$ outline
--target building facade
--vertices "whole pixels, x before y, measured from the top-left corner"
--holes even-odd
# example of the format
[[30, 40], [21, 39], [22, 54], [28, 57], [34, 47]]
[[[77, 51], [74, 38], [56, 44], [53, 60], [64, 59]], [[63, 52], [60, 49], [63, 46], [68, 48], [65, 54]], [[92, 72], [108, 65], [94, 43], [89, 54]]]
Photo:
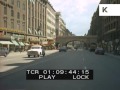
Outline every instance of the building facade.
[[0, 46], [2, 46], [6, 47], [11, 51], [18, 51], [22, 49], [23, 50], [27, 50], [32, 45], [39, 44], [44, 46], [49, 45], [55, 46], [56, 38], [58, 36], [69, 36], [73, 34], [67, 29], [66, 30], [66, 25], [64, 21], [61, 17], [60, 13], [55, 11], [55, 10], [48, 0], [0, 0], [0, 39]]
[[[112, 52], [112, 51], [116, 51], [119, 46], [120, 48], [120, 17], [118, 16], [107, 16], [109, 17], [105, 16], [107, 17], [103, 17], [103, 21], [104, 25], [103, 24], [104, 29], [103, 30], [103, 43], [107, 45], [107, 51]], [[120, 4], [120, 0], [106, 0], [105, 4]]]
[[[94, 12], [93, 18], [91, 22], [91, 26], [88, 34], [93, 35], [94, 35], [94, 34], [98, 36], [98, 42], [100, 45], [101, 46], [107, 51], [110, 52], [114, 52], [116, 51], [119, 46], [120, 48], [120, 17], [118, 16], [99, 16], [99, 12], [98, 7], [95, 13]], [[118, 0], [101, 0], [100, 3], [101, 4], [120, 4], [120, 1]]]
[[56, 12], [52, 5], [51, 6], [50, 2], [47, 3], [46, 17], [46, 35], [48, 43], [47, 46], [51, 46], [52, 47], [53, 46], [54, 48], [55, 44], [56, 32], [56, 25], [55, 27], [56, 21]]
[[[24, 37], [26, 33], [26, 6], [25, 8], [26, 4], [26, 0], [0, 0], [0, 13], [1, 11], [0, 16], [0, 39], [2, 46], [7, 47], [10, 51], [12, 50], [16, 51], [20, 48], [24, 48], [25, 44], [23, 44], [25, 41], [25, 37]], [[12, 43], [9, 42], [11, 41]]]
[[[56, 36], [66, 36], [67, 32], [66, 24], [62, 18], [60, 12], [56, 12]], [[68, 33], [69, 33], [69, 32], [68, 31]]]
[[26, 28], [27, 32], [26, 39], [28, 43], [29, 41], [29, 44], [39, 44], [43, 45], [43, 44], [47, 43], [46, 34], [46, 9], [47, 5], [46, 7], [48, 1], [46, 0], [27, 0], [27, 6], [26, 4], [27, 10], [27, 26]]

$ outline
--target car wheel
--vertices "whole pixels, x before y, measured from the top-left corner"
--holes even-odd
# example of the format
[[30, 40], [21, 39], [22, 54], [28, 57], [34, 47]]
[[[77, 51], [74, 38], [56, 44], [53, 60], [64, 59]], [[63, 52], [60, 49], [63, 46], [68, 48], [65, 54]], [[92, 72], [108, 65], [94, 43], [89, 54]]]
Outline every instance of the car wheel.
[[41, 55], [36, 55], [39, 57]]
[[42, 54], [44, 58], [45, 54], [45, 53]]
[[36, 57], [36, 55], [33, 56]]
[[30, 57], [30, 55], [27, 56]]

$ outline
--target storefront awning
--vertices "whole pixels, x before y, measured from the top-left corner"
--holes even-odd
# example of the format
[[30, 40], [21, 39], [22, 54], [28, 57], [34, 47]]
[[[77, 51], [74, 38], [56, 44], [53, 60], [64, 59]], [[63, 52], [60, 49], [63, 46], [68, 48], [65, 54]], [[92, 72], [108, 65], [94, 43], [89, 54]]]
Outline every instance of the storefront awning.
[[16, 45], [14, 46], [19, 46], [19, 44], [14, 40], [12, 40], [12, 43]]
[[30, 45], [28, 43], [24, 43], [26, 45]]
[[24, 43], [23, 42], [19, 42], [20, 46], [24, 46]]
[[0, 44], [14, 44], [12, 42], [8, 41], [0, 41]]

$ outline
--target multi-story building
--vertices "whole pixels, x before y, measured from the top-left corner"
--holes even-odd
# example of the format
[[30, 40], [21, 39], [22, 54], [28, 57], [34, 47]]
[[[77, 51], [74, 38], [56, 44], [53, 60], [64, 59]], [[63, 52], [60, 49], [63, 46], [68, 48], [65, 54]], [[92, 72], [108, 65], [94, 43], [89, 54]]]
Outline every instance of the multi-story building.
[[47, 3], [46, 17], [46, 35], [48, 43], [48, 46], [54, 46], [55, 45], [56, 31], [56, 25], [55, 27], [56, 21], [56, 12], [52, 5], [51, 6], [50, 2]]
[[[97, 10], [93, 16], [93, 18], [91, 22], [92, 22], [89, 32], [90, 35], [93, 35], [94, 34], [98, 36], [98, 42], [102, 44], [101, 45], [109, 52], [114, 51], [116, 51], [119, 46], [120, 48], [120, 17], [118, 16], [99, 16], [99, 11], [97, 7]], [[120, 4], [120, 1], [118, 0], [101, 0], [100, 3], [101, 4]]]
[[[108, 46], [107, 50], [108, 48], [108, 51], [113, 51], [117, 50], [118, 45], [120, 48], [120, 17], [118, 16], [105, 16], [107, 17], [103, 17], [103, 21], [104, 25], [103, 28], [104, 26], [103, 33], [103, 37], [104, 43], [105, 41], [107, 45], [108, 43], [107, 47]], [[105, 4], [120, 4], [120, 0], [106, 0]]]
[[[35, 44], [50, 45], [55, 45], [56, 36], [69, 36], [73, 34], [67, 29], [66, 30], [66, 25], [64, 21], [61, 17], [59, 12], [56, 12], [48, 0], [0, 0], [0, 38], [0, 45], [7, 47], [8, 49], [16, 51], [17, 50], [23, 48], [21, 49], [26, 49], [26, 46]], [[28, 50], [28, 47], [27, 48]]]
[[91, 23], [90, 30], [88, 31], [88, 35], [97, 35], [98, 36], [97, 40], [99, 41], [97, 42], [102, 42], [102, 35], [103, 31], [102, 33], [103, 28], [102, 21], [102, 17], [99, 16], [99, 8], [97, 8], [96, 12], [94, 12]]
[[60, 12], [56, 12], [56, 36], [65, 36], [66, 34], [66, 29], [67, 31], [66, 26], [66, 25], [64, 21], [61, 17], [61, 16]]
[[[26, 4], [26, 0], [0, 0], [0, 41], [3, 47], [7, 47], [10, 50], [17, 50], [20, 46], [20, 48], [24, 48], [25, 37], [24, 36], [26, 33], [26, 6], [25, 8]], [[11, 41], [12, 43], [9, 42]]]
[[46, 12], [47, 4], [48, 0], [27, 0], [27, 6], [26, 4], [27, 8], [27, 25], [26, 30], [27, 28], [27, 33], [26, 38], [28, 43], [29, 42], [31, 44], [43, 44], [47, 43], [46, 34]]

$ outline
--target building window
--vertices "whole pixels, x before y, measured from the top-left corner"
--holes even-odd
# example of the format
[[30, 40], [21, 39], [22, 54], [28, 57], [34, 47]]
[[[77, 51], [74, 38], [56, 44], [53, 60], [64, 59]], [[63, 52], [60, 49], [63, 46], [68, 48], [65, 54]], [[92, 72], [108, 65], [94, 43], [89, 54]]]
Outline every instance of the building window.
[[20, 13], [18, 11], [17, 16], [17, 18], [20, 19]]
[[5, 5], [4, 10], [4, 14], [7, 15], [7, 7]]
[[25, 4], [23, 2], [23, 10], [25, 10]]
[[23, 31], [25, 31], [25, 23], [23, 23], [22, 28], [23, 26]]
[[15, 11], [11, 10], [11, 16], [14, 16], [14, 12]]
[[23, 13], [23, 20], [25, 20], [25, 15]]
[[17, 3], [17, 7], [20, 8], [20, 1], [18, 0]]
[[8, 28], [7, 27], [7, 20], [5, 18], [4, 23], [4, 27]]
[[14, 5], [14, 0], [11, 0], [11, 4]]
[[17, 21], [17, 29], [21, 30], [20, 29], [20, 21]]
[[28, 20], [28, 27], [30, 27], [30, 17]]
[[14, 22], [11, 22], [11, 28], [14, 29]]
[[31, 13], [30, 12], [30, 8], [28, 9], [29, 11], [29, 17]]

